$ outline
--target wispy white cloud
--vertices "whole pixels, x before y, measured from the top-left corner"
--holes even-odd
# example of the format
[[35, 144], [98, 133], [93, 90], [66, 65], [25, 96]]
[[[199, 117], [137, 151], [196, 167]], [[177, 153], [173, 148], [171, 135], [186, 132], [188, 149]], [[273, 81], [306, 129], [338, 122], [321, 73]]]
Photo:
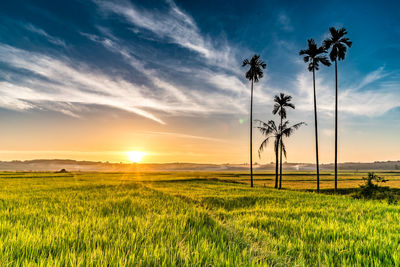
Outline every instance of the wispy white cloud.
[[[191, 89], [179, 87], [158, 77], [156, 71], [144, 67], [142, 63], [134, 58], [129, 51], [122, 49], [108, 39], [103, 39], [104, 45], [119, 52], [135, 68], [139, 69], [146, 75], [151, 78], [152, 86], [136, 85], [119, 76], [110, 76], [94, 69], [81, 62], [77, 62], [65, 57], [55, 58], [51, 56], [15, 48], [4, 44], [0, 44], [0, 60], [15, 68], [28, 71], [36, 75], [22, 75], [18, 77], [18, 81], [7, 79], [0, 82], [0, 90], [1, 94], [0, 105], [6, 108], [21, 110], [36, 108], [41, 108], [58, 111], [71, 116], [79, 116], [80, 110], [74, 103], [87, 104], [105, 105], [135, 113], [163, 124], [160, 114], [177, 114], [181, 115], [218, 113], [227, 114], [246, 111], [242, 102], [234, 95], [227, 95], [223, 89], [207, 93]], [[229, 88], [233, 91], [242, 91], [243, 87], [239, 80], [233, 80], [232, 86], [241, 88]], [[227, 86], [219, 82], [217, 77], [214, 83], [222, 87]], [[154, 88], [159, 88], [158, 94], [154, 94]], [[230, 80], [223, 76], [221, 79]]]
[[197, 53], [206, 59], [209, 64], [227, 69], [232, 70], [232, 66], [239, 66], [232, 50], [232, 47], [226, 44], [217, 46], [212, 43], [211, 38], [208, 38], [201, 34], [200, 30], [191, 16], [182, 11], [173, 1], [167, 1], [169, 8], [168, 12], [160, 12], [155, 10], [149, 11], [141, 9], [131, 3], [117, 3], [109, 1], [95, 0], [93, 1], [104, 11], [122, 16], [124, 18], [134, 26], [150, 31], [159, 38], [164, 39], [169, 42], [174, 43], [189, 50]]
[[25, 28], [30, 31], [34, 33], [38, 34], [46, 38], [49, 42], [59, 46], [66, 47], [66, 43], [62, 39], [52, 36], [42, 29], [35, 26], [29, 23], [27, 24], [25, 24]]
[[[366, 116], [373, 117], [380, 116], [392, 109], [400, 106], [398, 100], [400, 97], [400, 91], [395, 90], [384, 83], [378, 83], [382, 79], [391, 75], [385, 71], [383, 66], [367, 74], [360, 80], [353, 81], [350, 86], [343, 87], [339, 88], [339, 99], [340, 111], [352, 115]], [[332, 116], [334, 109], [334, 85], [323, 77], [317, 77], [316, 81], [318, 110], [328, 116]], [[296, 106], [302, 110], [313, 110], [313, 98], [312, 77], [311, 73], [304, 72], [297, 75], [297, 89], [294, 93], [299, 102]], [[400, 82], [396, 82], [398, 89], [400, 86]], [[367, 88], [373, 86], [373, 90]]]
[[[25, 69], [46, 78], [46, 79], [35, 78], [26, 76], [21, 77], [20, 84], [16, 84], [6, 81], [0, 82], [0, 90], [3, 96], [24, 103], [36, 103], [30, 105], [28, 104], [20, 106], [24, 109], [36, 106], [46, 106], [46, 102], [56, 102], [93, 104], [106, 105], [126, 110], [159, 122], [163, 124], [163, 121], [147, 111], [142, 109], [146, 107], [155, 107], [162, 103], [155, 100], [146, 98], [141, 92], [143, 88], [140, 88], [121, 79], [113, 79], [103, 74], [92, 71], [87, 66], [81, 65], [70, 66], [67, 58], [59, 59], [44, 55], [23, 50], [0, 44], [0, 60], [9, 64], [16, 68]], [[59, 110], [67, 114], [72, 114], [70, 109], [67, 113], [65, 107]]]
[[[116, 3], [104, 1], [95, 1], [104, 11], [120, 15], [133, 27], [149, 31], [162, 42], [170, 42], [194, 52], [206, 64], [202, 66], [168, 66], [174, 71], [184, 72], [193, 79], [190, 85], [179, 85], [179, 81], [166, 79], [159, 69], [150, 68], [144, 60], [136, 55], [131, 46], [124, 46], [124, 41], [113, 34], [112, 30], [99, 25], [95, 25], [104, 36], [85, 33], [81, 34], [119, 56], [136, 71], [144, 75], [150, 81], [146, 85], [138, 84], [121, 76], [110, 76], [86, 64], [62, 55], [47, 55], [28, 51], [0, 44], [0, 60], [17, 69], [22, 69], [34, 74], [26, 76], [14, 74], [14, 79], [9, 78], [7, 73], [0, 73], [3, 78], [0, 89], [3, 94], [0, 106], [21, 110], [25, 110], [33, 108], [55, 110], [71, 116], [79, 116], [82, 107], [75, 104], [93, 104], [106, 105], [132, 112], [161, 123], [163, 114], [184, 115], [220, 113], [222, 114], [247, 113], [248, 101], [243, 101], [243, 96], [247, 100], [249, 92], [247, 87], [237, 75], [241, 65], [236, 60], [237, 56], [233, 54], [234, 49], [225, 42], [216, 47], [206, 35], [202, 35], [193, 18], [182, 10], [172, 1], [167, 1], [167, 11], [143, 10], [127, 2]], [[45, 31], [30, 24], [25, 24], [25, 28], [46, 38], [50, 42], [65, 47], [65, 42], [50, 35]], [[210, 70], [211, 65], [214, 69]]]
[[382, 66], [377, 69], [369, 73], [357, 84], [352, 88], [350, 89], [356, 91], [385, 77], [386, 77], [391, 74], [390, 73], [384, 71], [384, 66]]
[[[247, 112], [247, 101], [243, 103], [244, 102], [240, 100], [249, 95], [249, 91], [248, 86], [241, 81], [236, 75], [227, 73], [223, 71], [211, 71], [205, 68], [195, 67], [188, 66], [184, 68], [180, 66], [168, 66], [172, 68], [176, 67], [177, 70], [184, 72], [191, 77], [192, 81], [190, 88], [177, 85], [170, 81], [163, 79], [158, 71], [145, 66], [146, 65], [135, 56], [135, 52], [131, 49], [122, 45], [123, 42], [113, 35], [110, 31], [106, 30], [108, 38], [90, 34], [82, 33], [86, 37], [95, 42], [99, 43], [112, 52], [118, 54], [129, 64], [144, 75], [151, 81], [153, 86], [159, 88], [168, 92], [168, 95], [176, 100], [176, 104], [183, 108], [182, 103], [186, 103], [189, 108], [184, 111], [196, 113], [215, 113]], [[215, 90], [204, 91], [200, 90], [196, 90], [197, 84], [209, 84]]]
[[201, 136], [184, 134], [180, 133], [170, 132], [149, 131], [144, 133], [148, 134], [159, 135], [164, 135], [174, 137], [182, 138], [195, 139], [207, 141], [220, 142], [225, 143], [228, 141], [226, 140], [216, 138]]

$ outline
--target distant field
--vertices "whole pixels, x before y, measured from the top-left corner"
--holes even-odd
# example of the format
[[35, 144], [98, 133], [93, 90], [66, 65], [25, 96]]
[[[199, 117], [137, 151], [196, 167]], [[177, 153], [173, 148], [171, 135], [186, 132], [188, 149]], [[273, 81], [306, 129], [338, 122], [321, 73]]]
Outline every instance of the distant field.
[[[346, 196], [338, 196], [290, 190], [276, 190], [269, 188], [273, 183], [273, 173], [256, 174], [256, 187], [251, 189], [248, 184], [248, 175], [244, 173], [179, 172], [163, 173], [26, 173], [2, 172], [0, 176], [0, 266], [38, 265], [43, 266], [124, 266], [195, 265], [199, 266], [214, 265], [234, 266], [269, 265], [284, 266], [303, 265], [346, 266], [352, 265], [365, 266], [377, 265], [400, 266], [400, 205], [390, 205], [385, 201], [359, 200]], [[315, 177], [309, 172], [294, 172], [284, 175], [283, 187], [293, 189], [315, 189]], [[340, 173], [339, 188], [357, 187], [365, 173], [357, 172]], [[390, 180], [388, 185], [400, 187], [400, 172], [376, 172]], [[325, 171], [321, 177], [323, 187], [333, 188], [333, 176]]]

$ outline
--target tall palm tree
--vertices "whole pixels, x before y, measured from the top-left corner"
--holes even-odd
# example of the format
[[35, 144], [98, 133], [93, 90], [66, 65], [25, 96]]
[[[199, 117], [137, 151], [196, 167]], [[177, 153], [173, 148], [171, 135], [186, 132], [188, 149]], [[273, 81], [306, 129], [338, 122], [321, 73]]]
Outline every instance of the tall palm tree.
[[247, 79], [252, 82], [251, 83], [251, 93], [250, 114], [250, 169], [251, 183], [251, 187], [253, 187], [253, 176], [252, 155], [252, 130], [253, 126], [252, 125], [253, 121], [252, 117], [253, 103], [253, 89], [254, 83], [258, 82], [261, 77], [262, 79], [263, 75], [263, 69], [267, 68], [266, 67], [266, 64], [261, 60], [259, 55], [254, 55], [250, 60], [246, 59], [245, 59], [242, 64], [242, 68], [248, 65], [250, 66], [249, 70], [245, 74]]
[[[276, 163], [275, 170], [275, 188], [278, 188], [278, 177], [279, 171], [278, 173], [279, 159], [279, 147], [281, 135], [281, 132], [279, 128], [273, 120], [270, 120], [266, 123], [260, 120], [256, 120], [258, 121], [260, 126], [257, 127], [261, 133], [265, 136], [265, 138], [261, 144], [258, 151], [259, 155], [260, 156], [264, 149], [268, 144], [270, 140], [271, 139], [275, 139], [274, 141], [275, 163]], [[283, 144], [283, 149], [285, 150]]]
[[304, 62], [308, 64], [308, 70], [313, 73], [313, 81], [314, 115], [315, 132], [316, 152], [316, 159], [317, 181], [317, 192], [319, 192], [319, 164], [318, 143], [318, 134], [317, 111], [316, 97], [315, 76], [315, 71], [319, 69], [319, 62], [326, 66], [330, 66], [331, 64], [325, 54], [328, 53], [324, 47], [318, 47], [313, 39], [308, 39], [308, 48], [299, 52], [299, 55], [304, 55]]
[[349, 38], [345, 37], [347, 33], [346, 29], [344, 28], [337, 29], [333, 27], [329, 29], [331, 36], [325, 40], [324, 39], [323, 45], [325, 50], [331, 49], [329, 56], [332, 62], [335, 62], [335, 192], [337, 192], [337, 150], [338, 128], [338, 118], [337, 114], [338, 110], [338, 82], [337, 65], [337, 61], [344, 60], [346, 55], [347, 47], [351, 48], [352, 44]]
[[[283, 129], [282, 127], [283, 119], [286, 119], [286, 108], [290, 108], [295, 109], [295, 106], [291, 103], [290, 102], [292, 98], [290, 95], [285, 95], [284, 93], [280, 93], [280, 95], [275, 95], [274, 100], [275, 103], [272, 112], [274, 115], [278, 113], [280, 117], [280, 127], [281, 132]], [[279, 189], [281, 189], [282, 171], [282, 154], [283, 146], [282, 137], [280, 140], [280, 178]], [[281, 134], [282, 136], [282, 131]]]

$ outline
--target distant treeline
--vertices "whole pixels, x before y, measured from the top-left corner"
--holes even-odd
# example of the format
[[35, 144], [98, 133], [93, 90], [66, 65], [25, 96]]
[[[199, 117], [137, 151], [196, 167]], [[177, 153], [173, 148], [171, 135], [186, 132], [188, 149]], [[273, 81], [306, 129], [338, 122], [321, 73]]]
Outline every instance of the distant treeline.
[[[50, 159], [46, 160], [9, 161], [0, 161], [0, 171], [58, 171], [62, 169], [69, 171], [105, 171], [109, 172], [130, 171], [244, 171], [248, 170], [249, 164], [207, 164], [185, 163], [145, 164], [147, 163], [136, 164], [100, 162], [57, 159]], [[378, 161], [369, 163], [359, 163], [355, 162], [343, 163], [338, 164], [339, 170], [400, 170], [400, 161]], [[315, 164], [307, 163], [284, 163], [285, 169], [290, 170], [301, 170], [306, 171], [315, 169]], [[275, 163], [261, 165], [255, 164], [254, 169], [258, 171], [275, 169]], [[332, 170], [334, 166], [333, 164], [320, 164], [321, 170]]]

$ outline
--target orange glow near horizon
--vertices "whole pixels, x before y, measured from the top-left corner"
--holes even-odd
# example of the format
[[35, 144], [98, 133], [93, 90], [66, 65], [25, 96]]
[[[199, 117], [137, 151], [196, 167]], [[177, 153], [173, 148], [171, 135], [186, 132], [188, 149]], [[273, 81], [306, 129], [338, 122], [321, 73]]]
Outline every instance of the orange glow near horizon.
[[130, 162], [135, 163], [140, 163], [145, 155], [146, 155], [146, 153], [141, 151], [130, 151], [126, 152], [126, 153]]

